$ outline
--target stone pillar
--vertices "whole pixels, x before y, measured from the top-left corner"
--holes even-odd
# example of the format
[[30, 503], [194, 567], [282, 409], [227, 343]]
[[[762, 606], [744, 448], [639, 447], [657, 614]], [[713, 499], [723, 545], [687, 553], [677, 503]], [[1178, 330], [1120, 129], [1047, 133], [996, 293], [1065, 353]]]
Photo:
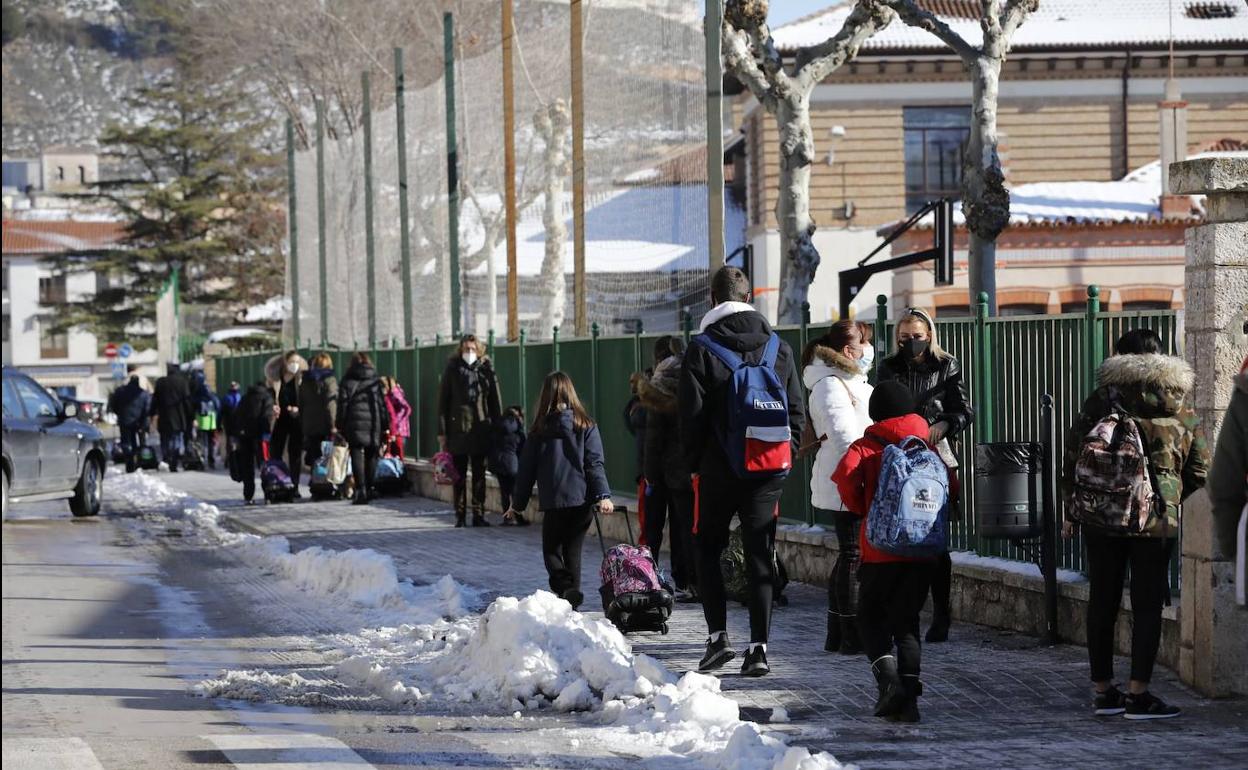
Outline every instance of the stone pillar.
[[[1232, 380], [1248, 351], [1244, 326], [1248, 315], [1248, 158], [1213, 157], [1174, 163], [1169, 168], [1169, 191], [1175, 195], [1205, 195], [1206, 222], [1186, 231], [1185, 309], [1185, 355], [1196, 371], [1194, 402], [1212, 451], [1233, 390]], [[1181, 579], [1179, 677], [1210, 697], [1248, 692], [1248, 611], [1234, 604], [1233, 563], [1218, 547], [1213, 532], [1210, 503], [1203, 490], [1189, 498], [1184, 508]]]

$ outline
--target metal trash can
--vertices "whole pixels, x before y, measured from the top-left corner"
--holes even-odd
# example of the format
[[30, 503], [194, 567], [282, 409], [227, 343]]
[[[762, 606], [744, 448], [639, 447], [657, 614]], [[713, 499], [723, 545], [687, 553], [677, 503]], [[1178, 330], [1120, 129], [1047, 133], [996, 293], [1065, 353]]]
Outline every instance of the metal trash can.
[[976, 445], [974, 469], [974, 501], [977, 514], [978, 534], [983, 537], [1020, 539], [1036, 537], [1043, 532], [1043, 444], [1036, 442], [996, 442]]

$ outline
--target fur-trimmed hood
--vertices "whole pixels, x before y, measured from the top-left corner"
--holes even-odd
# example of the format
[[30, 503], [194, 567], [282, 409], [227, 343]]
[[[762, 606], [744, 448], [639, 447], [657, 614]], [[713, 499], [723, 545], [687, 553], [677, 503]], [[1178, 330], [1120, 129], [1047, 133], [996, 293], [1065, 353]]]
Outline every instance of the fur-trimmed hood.
[[837, 376], [846, 381], [861, 379], [865, 381], [866, 376], [861, 370], [857, 361], [836, 350], [826, 346], [818, 345], [813, 350], [813, 357], [811, 363], [807, 365], [803, 371], [803, 381], [808, 390], [812, 389], [818, 381], [828, 376]]
[[638, 380], [637, 393], [643, 407], [648, 411], [676, 415], [678, 406], [678, 388], [682, 362], [682, 356], [673, 355], [658, 363], [651, 378], [642, 377]]
[[1123, 354], [1110, 357], [1101, 364], [1097, 373], [1097, 386], [1109, 402], [1117, 402], [1134, 415], [1144, 417], [1176, 415], [1193, 386], [1195, 373], [1182, 358], [1160, 354]]

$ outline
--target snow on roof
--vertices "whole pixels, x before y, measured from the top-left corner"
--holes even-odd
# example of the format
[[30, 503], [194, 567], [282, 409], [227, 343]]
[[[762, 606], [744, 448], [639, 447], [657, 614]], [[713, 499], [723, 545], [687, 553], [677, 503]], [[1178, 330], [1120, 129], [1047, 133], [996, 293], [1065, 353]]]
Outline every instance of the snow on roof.
[[226, 340], [257, 336], [267, 337], [272, 336], [272, 333], [261, 328], [247, 327], [235, 327], [215, 331], [210, 333], [207, 337], [207, 342], [222, 342]]
[[291, 309], [291, 301], [289, 297], [281, 296], [275, 296], [270, 298], [263, 303], [249, 307], [242, 311], [238, 320], [247, 323], [281, 322], [289, 316]]
[[[1015, 33], [1012, 50], [1064, 48], [1093, 48], [1166, 44], [1169, 40], [1171, 17], [1169, 0], [1041, 0], [1039, 7]], [[1248, 41], [1248, 9], [1241, 0], [1225, 0], [1211, 3], [1177, 0], [1173, 5], [1173, 32], [1176, 45], [1242, 44]], [[853, 2], [841, 0], [825, 10], [772, 30], [776, 44], [782, 52], [819, 44], [837, 33], [852, 10]], [[929, 33], [895, 19], [886, 29], [863, 44], [863, 50], [877, 51], [942, 48], [945, 44]], [[952, 29], [975, 46], [983, 40], [978, 18], [948, 15], [957, 5], [952, 3], [935, 3], [929, 0], [924, 4], [935, 10]], [[1202, 10], [1209, 6], [1226, 7], [1230, 17], [1217, 17]]]

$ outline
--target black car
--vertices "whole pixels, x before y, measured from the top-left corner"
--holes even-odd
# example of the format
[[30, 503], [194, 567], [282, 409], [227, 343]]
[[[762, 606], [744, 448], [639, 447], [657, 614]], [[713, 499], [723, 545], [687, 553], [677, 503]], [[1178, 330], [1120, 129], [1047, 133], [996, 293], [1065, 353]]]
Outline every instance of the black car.
[[76, 516], [94, 516], [100, 511], [106, 458], [105, 446], [100, 430], [77, 419], [77, 407], [73, 404], [64, 405], [28, 376], [7, 366], [3, 370], [3, 507], [5, 515], [10, 501], [23, 502], [68, 498], [71, 512]]

